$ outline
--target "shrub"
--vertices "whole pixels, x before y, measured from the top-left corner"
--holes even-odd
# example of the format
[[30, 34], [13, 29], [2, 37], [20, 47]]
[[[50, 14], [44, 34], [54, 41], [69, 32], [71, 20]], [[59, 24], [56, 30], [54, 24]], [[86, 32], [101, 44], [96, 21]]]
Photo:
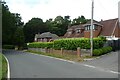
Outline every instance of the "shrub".
[[[63, 48], [67, 50], [76, 50], [78, 46], [79, 47], [82, 49], [90, 49], [90, 39], [88, 38], [65, 38], [67, 39], [63, 39], [55, 40], [54, 43], [54, 48], [57, 49]], [[96, 49], [103, 47], [103, 45], [105, 42], [105, 40], [99, 37], [98, 38], [94, 38], [93, 41], [93, 48]]]
[[93, 56], [99, 56], [100, 55], [100, 51], [98, 49], [94, 49], [96, 50], [93, 50]]
[[[88, 38], [67, 38], [63, 39], [56, 40], [53, 42], [34, 42], [29, 44], [28, 47], [35, 48], [46, 48], [44, 47], [51, 48], [58, 49], [58, 50], [62, 48], [66, 50], [75, 50], [79, 47], [82, 49], [90, 49], [90, 39]], [[93, 48], [96, 49], [103, 47], [103, 45], [105, 42], [106, 41], [102, 38], [98, 37], [99, 38], [93, 38]]]
[[93, 52], [93, 56], [99, 56], [107, 53], [112, 51], [112, 47], [108, 46], [109, 47], [105, 47], [98, 49], [94, 49]]
[[5, 49], [14, 49], [15, 48], [14, 45], [3, 45], [2, 48]]

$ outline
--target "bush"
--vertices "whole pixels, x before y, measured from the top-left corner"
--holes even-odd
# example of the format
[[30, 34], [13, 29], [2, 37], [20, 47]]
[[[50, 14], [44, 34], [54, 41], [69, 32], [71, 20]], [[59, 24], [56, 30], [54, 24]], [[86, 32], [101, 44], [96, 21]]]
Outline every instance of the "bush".
[[53, 48], [53, 42], [32, 42], [34, 43], [29, 43], [28, 47], [31, 48], [46, 48], [44, 47], [49, 48]]
[[5, 49], [14, 49], [15, 48], [14, 45], [3, 45], [2, 48]]
[[[90, 39], [88, 38], [67, 38], [63, 39], [56, 40], [53, 42], [37, 42], [29, 43], [28, 47], [31, 48], [46, 48], [44, 47], [51, 48], [58, 49], [58, 50], [62, 48], [66, 50], [75, 50], [79, 47], [82, 49], [90, 49]], [[106, 41], [102, 38], [98, 37], [99, 38], [93, 38], [93, 49], [97, 49], [103, 47], [103, 45], [105, 42]]]
[[99, 56], [107, 53], [112, 51], [112, 47], [104, 47], [100, 49], [94, 49], [93, 52], [93, 56]]
[[[63, 39], [55, 40], [54, 43], [54, 47], [55, 49], [59, 49], [63, 48], [67, 50], [76, 50], [78, 46], [79, 47], [82, 49], [90, 49], [90, 39], [88, 38], [65, 38], [67, 39]], [[96, 49], [103, 47], [103, 46], [105, 42], [106, 41], [102, 38], [98, 37], [99, 38], [93, 38], [93, 48]]]

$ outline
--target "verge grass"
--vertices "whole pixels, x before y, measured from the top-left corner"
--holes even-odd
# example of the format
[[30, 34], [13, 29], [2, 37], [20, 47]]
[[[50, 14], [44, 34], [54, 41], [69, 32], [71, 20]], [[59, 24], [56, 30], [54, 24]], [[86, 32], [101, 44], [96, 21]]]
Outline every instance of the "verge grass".
[[90, 58], [95, 58], [93, 57], [88, 56], [80, 57], [76, 56], [78, 55], [66, 54], [61, 54], [55, 53], [57, 54], [53, 53], [46, 53], [40, 52], [29, 50], [25, 51], [28, 52], [36, 54], [44, 55], [54, 57], [63, 59], [77, 62], [81, 62], [85, 60], [83, 59]]
[[0, 53], [0, 80], [5, 80], [7, 76], [7, 62], [4, 56]]

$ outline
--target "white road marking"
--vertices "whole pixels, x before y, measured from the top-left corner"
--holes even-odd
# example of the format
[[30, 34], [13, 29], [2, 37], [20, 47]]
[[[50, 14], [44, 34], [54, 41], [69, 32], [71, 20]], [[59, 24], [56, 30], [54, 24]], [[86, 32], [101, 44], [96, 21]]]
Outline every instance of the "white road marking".
[[114, 71], [106, 69], [105, 69], [98, 67], [90, 65], [84, 64], [82, 65], [90, 68], [98, 69], [96, 70], [108, 72], [116, 74], [120, 74], [119, 72]]
[[7, 80], [10, 80], [10, 67], [8, 59], [3, 55], [5, 58], [7, 62], [8, 71], [7, 72]]
[[[94, 66], [86, 64], [79, 64], [90, 68], [92, 68], [102, 71], [108, 72], [116, 74], [120, 74], [119, 72], [114, 71], [101, 68]], [[68, 60], [57, 58], [49, 56], [47, 56], [39, 54], [29, 53], [31, 54], [39, 56], [42, 56], [55, 59], [67, 62], [75, 64], [73, 63], [77, 63], [76, 62]]]
[[95, 66], [91, 66], [91, 65], [84, 64], [84, 66], [92, 68], [97, 68]]
[[110, 71], [111, 73], [120, 74], [120, 72]]
[[50, 58], [59, 60], [71, 63], [76, 63], [73, 61], [67, 60], [59, 58], [48, 56], [43, 55], [39, 54], [30, 53], [32, 54], [40, 56], [42, 56]]

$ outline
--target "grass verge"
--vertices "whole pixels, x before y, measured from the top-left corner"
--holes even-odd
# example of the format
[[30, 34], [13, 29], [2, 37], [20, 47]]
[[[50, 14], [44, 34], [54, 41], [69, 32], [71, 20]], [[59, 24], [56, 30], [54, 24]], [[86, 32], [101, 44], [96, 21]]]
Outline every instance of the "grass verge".
[[5, 80], [7, 76], [7, 62], [4, 56], [0, 53], [0, 80]]
[[27, 52], [31, 52], [31, 53], [44, 55], [54, 57], [63, 59], [77, 62], [81, 62], [84, 61], [85, 58], [94, 58], [92, 57], [88, 56], [84, 57], [86, 56], [82, 57], [78, 57], [77, 55], [65, 54], [61, 55], [63, 54], [59, 54], [55, 53], [57, 54], [53, 53], [46, 53], [40, 52], [29, 50], [25, 51]]

